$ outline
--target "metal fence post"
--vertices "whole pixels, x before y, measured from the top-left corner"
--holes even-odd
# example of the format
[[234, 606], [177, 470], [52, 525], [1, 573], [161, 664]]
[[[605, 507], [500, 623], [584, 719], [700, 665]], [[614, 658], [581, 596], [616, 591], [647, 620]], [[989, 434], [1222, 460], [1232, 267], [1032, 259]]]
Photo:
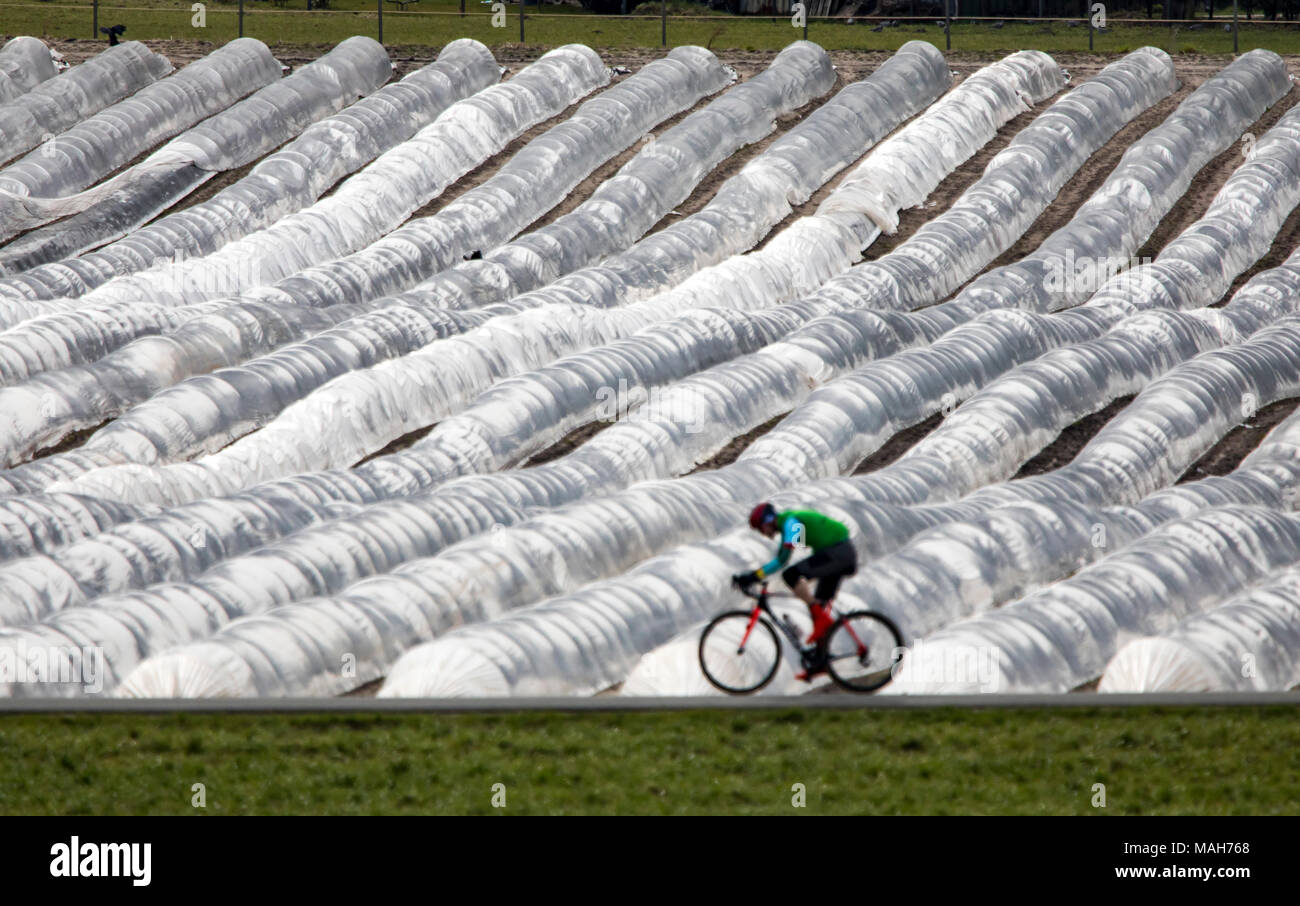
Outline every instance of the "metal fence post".
[[243, 0], [239, 0], [238, 25], [239, 37], [244, 37], [244, 4]]
[[524, 9], [525, 5], [524, 0], [519, 0], [519, 15], [520, 37], [520, 44], [525, 43]]
[[951, 37], [950, 33], [951, 17], [951, 8], [955, 0], [945, 0], [945, 20], [944, 25], [946, 50], [951, 50]]
[[97, 39], [99, 34], [98, 29], [98, 0], [93, 0], [92, 9], [93, 7], [92, 18], [92, 39]]
[[667, 46], [666, 23], [667, 15], [666, 4], [666, 0], [662, 0], [661, 7], [661, 44], [664, 48]]
[[1233, 50], [1234, 54], [1238, 53], [1238, 0], [1233, 0]]
[[383, 0], [376, 0], [377, 4], [378, 34], [378, 41], [382, 46], [383, 42], [383, 10], [382, 6]]

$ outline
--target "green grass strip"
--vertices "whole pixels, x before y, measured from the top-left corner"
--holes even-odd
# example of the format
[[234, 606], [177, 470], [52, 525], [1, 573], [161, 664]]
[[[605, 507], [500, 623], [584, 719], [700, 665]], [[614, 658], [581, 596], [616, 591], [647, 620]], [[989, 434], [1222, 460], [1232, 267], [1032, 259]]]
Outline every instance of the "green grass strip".
[[[1124, 709], [682, 712], [329, 715], [172, 714], [8, 715], [0, 717], [0, 813], [13, 814], [915, 814], [1293, 814], [1300, 810], [1300, 725], [1293, 707], [1139, 708]], [[206, 808], [194, 808], [195, 784], [203, 784]], [[1104, 784], [1106, 805], [1099, 808], [1097, 784]]]

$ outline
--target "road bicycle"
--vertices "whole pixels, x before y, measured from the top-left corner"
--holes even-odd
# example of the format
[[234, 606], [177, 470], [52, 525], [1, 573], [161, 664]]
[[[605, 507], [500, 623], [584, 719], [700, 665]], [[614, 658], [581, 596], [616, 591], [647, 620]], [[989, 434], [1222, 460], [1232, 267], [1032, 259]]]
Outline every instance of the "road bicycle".
[[745, 588], [741, 591], [756, 602], [750, 609], [728, 611], [718, 615], [706, 627], [699, 642], [699, 662], [705, 677], [718, 689], [733, 694], [754, 693], [769, 684], [777, 672], [782, 655], [781, 636], [794, 647], [806, 672], [824, 667], [836, 685], [853, 692], [871, 692], [888, 683], [903, 651], [901, 634], [895, 624], [884, 615], [863, 609], [836, 616], [832, 625], [817, 644], [807, 645], [802, 642], [800, 629], [788, 618], [779, 617], [770, 607], [769, 600], [774, 597], [795, 599], [793, 595], [770, 593], [765, 582], [757, 592]]

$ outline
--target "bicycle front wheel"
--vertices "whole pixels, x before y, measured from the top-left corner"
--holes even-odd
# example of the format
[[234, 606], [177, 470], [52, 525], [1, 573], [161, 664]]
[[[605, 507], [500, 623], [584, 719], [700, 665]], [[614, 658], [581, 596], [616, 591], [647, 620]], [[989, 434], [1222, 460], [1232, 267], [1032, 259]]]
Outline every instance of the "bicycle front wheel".
[[870, 692], [882, 687], [891, 679], [894, 665], [901, 659], [902, 645], [901, 634], [893, 622], [880, 614], [868, 611], [854, 611], [841, 617], [827, 634], [827, 667], [833, 682], [846, 689], [857, 692]]
[[748, 694], [760, 690], [772, 680], [779, 666], [780, 645], [776, 630], [765, 618], [754, 619], [753, 611], [736, 610], [721, 614], [709, 623], [701, 637], [699, 647], [699, 663], [706, 678], [718, 689], [733, 694]]

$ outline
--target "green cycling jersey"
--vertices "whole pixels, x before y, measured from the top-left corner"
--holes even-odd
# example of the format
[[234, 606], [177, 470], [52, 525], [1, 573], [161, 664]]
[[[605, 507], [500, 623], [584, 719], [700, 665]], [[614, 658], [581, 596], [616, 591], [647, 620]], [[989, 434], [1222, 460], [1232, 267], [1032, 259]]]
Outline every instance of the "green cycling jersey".
[[814, 552], [849, 539], [849, 529], [842, 523], [813, 510], [788, 510], [777, 513], [777, 525], [780, 531], [781, 541], [775, 557], [755, 573], [760, 578], [773, 574], [787, 564], [795, 549], [801, 545], [806, 546]]

